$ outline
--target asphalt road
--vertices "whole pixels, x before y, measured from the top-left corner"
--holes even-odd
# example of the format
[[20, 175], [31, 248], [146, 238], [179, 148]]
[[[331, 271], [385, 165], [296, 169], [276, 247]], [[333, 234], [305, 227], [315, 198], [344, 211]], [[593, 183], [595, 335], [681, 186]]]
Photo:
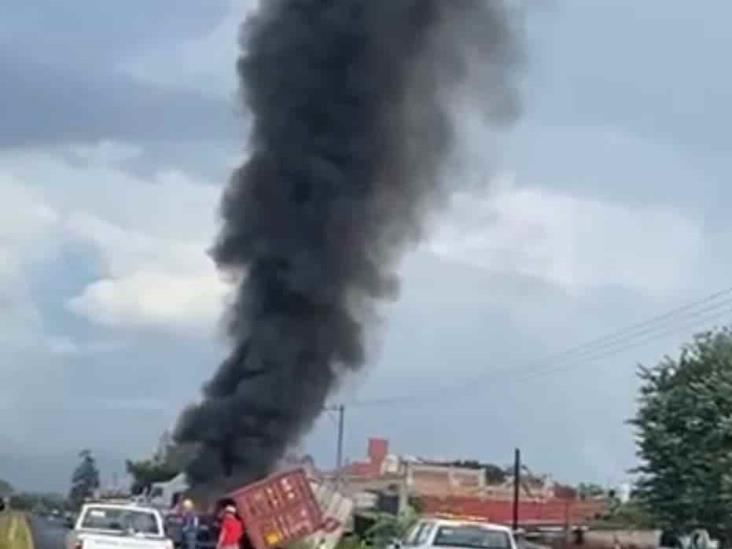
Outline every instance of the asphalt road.
[[64, 545], [65, 537], [68, 531], [60, 522], [50, 521], [48, 519], [35, 516], [30, 516], [30, 523], [35, 549], [63, 549]]

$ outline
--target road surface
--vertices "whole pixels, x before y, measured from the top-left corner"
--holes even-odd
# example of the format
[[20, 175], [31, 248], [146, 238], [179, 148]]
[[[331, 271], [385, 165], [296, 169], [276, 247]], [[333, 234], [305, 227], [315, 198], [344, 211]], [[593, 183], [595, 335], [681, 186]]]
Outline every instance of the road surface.
[[67, 530], [61, 522], [52, 521], [34, 515], [29, 517], [34, 544], [34, 549], [64, 549], [64, 542]]

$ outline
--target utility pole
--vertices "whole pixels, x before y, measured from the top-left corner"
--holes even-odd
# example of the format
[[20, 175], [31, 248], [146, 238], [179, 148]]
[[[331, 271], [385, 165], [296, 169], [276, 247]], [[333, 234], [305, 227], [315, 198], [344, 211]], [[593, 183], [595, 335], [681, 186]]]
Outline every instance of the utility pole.
[[336, 409], [338, 413], [338, 424], [337, 447], [336, 459], [337, 475], [337, 484], [340, 485], [343, 463], [343, 447], [344, 431], [345, 407], [342, 403]]
[[519, 509], [520, 487], [521, 463], [520, 451], [517, 447], [515, 450], [514, 465], [514, 483], [513, 506], [513, 519], [512, 524], [514, 532], [518, 530], [519, 522]]
[[336, 461], [335, 466], [336, 467], [335, 476], [336, 485], [340, 484], [343, 465], [343, 451], [344, 433], [345, 411], [345, 406], [343, 404], [335, 406], [329, 406], [322, 409], [326, 412], [335, 412], [338, 414], [337, 427]]

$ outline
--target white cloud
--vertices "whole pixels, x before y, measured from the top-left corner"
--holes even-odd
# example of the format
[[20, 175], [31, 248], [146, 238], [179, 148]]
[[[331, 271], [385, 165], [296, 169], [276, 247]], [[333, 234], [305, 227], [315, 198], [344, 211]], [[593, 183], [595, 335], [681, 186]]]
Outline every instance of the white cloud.
[[14, 178], [8, 175], [0, 177], [0, 203], [3, 207], [3, 214], [0, 218], [0, 242], [4, 246], [22, 247], [30, 244], [46, 234], [51, 226], [57, 221], [57, 214], [43, 199], [40, 194]]
[[170, 411], [170, 404], [164, 400], [147, 398], [116, 398], [99, 398], [97, 399], [91, 399], [86, 403], [86, 408], [98, 409], [123, 412], [132, 412], [142, 414], [153, 412], [163, 413]]
[[72, 157], [76, 157], [78, 160], [99, 165], [114, 165], [124, 161], [132, 159], [139, 156], [142, 152], [141, 148], [130, 144], [111, 141], [102, 141], [95, 144], [77, 144], [64, 148]]
[[[15, 264], [15, 280], [52, 229], [62, 238], [90, 243], [98, 254], [101, 275], [68, 302], [70, 309], [94, 322], [113, 327], [156, 327], [210, 333], [223, 311], [227, 288], [206, 252], [215, 236], [220, 187], [193, 180], [180, 172], [162, 172], [147, 180], [122, 171], [117, 164], [137, 153], [135, 148], [116, 143], [103, 143], [98, 147], [7, 153], [0, 157], [3, 163], [1, 196], [8, 212], [0, 218], [0, 257], [7, 256], [0, 269], [0, 277]], [[495, 273], [516, 273], [556, 284], [569, 291], [581, 291], [604, 285], [621, 285], [650, 293], [667, 293], [682, 287], [692, 275], [691, 266], [703, 248], [701, 228], [693, 221], [670, 209], [624, 205], [573, 196], [535, 187], [523, 187], [504, 177], [482, 195], [459, 193], [427, 247], [448, 260], [470, 264]]]
[[16, 151], [0, 153], [1, 173], [6, 173], [20, 184], [32, 189], [57, 211], [67, 216], [89, 214], [110, 224], [148, 235], [187, 241], [209, 239], [216, 231], [216, 213], [220, 190], [209, 182], [194, 179], [179, 171], [163, 171], [150, 178], [142, 178], [126, 172], [117, 164], [125, 158], [120, 151], [126, 150], [129, 155], [133, 149], [120, 144], [101, 143], [98, 152], [92, 146], [82, 149], [78, 147], [42, 150]]
[[116, 279], [102, 279], [91, 284], [78, 296], [68, 302], [72, 310], [102, 324], [115, 327], [152, 325], [173, 328], [212, 328], [221, 313], [226, 289], [211, 276], [149, 271], [142, 269], [127, 276]]
[[59, 355], [75, 355], [80, 353], [80, 349], [77, 343], [70, 338], [65, 336], [54, 336], [49, 338], [46, 343], [48, 349], [52, 354]]
[[[206, 335], [214, 328], [223, 308], [227, 287], [219, 277], [214, 265], [204, 252], [214, 235], [202, 233], [198, 239], [172, 238], [168, 236], [157, 236], [110, 224], [87, 213], [70, 216], [67, 226], [70, 235], [93, 243], [101, 257], [104, 276], [86, 287], [82, 293], [68, 302], [72, 310], [95, 322], [114, 327], [155, 326], [176, 329], [203, 329]], [[161, 188], [161, 198], [166, 201], [171, 200], [166, 193], [174, 190]], [[180, 205], [175, 199], [172, 207]]]
[[703, 248], [703, 236], [701, 225], [674, 210], [655, 206], [639, 207], [583, 198], [539, 188], [518, 186], [511, 179], [505, 178], [497, 181], [485, 195], [465, 193], [456, 196], [451, 210], [429, 244], [432, 250], [445, 257], [482, 267], [491, 271], [513, 272], [538, 277], [560, 285], [571, 292], [606, 285], [619, 285], [654, 293], [672, 292], [687, 284]]
[[63, 335], [53, 335], [46, 338], [45, 343], [46, 350], [53, 355], [62, 356], [75, 356], [93, 354], [118, 352], [126, 346], [123, 341], [105, 340], [82, 341]]
[[[213, 235], [203, 234], [197, 239], [182, 237], [176, 238], [167, 235], [163, 236], [151, 234], [129, 225], [119, 225], [108, 222], [87, 211], [70, 213], [63, 224], [68, 237], [89, 242], [94, 245], [100, 255], [104, 274], [113, 277], [128, 276], [137, 272], [141, 269], [158, 272], [213, 274], [212, 263], [206, 255], [206, 249]], [[173, 207], [177, 206], [178, 201], [172, 198]]]
[[[30, 222], [23, 224], [8, 220], [8, 229], [0, 222], [0, 235], [8, 234], [16, 239], [23, 238], [32, 243], [25, 247], [32, 250], [40, 238], [33, 227], [52, 223], [60, 239], [87, 242], [99, 256], [100, 276], [69, 302], [70, 309], [96, 323], [118, 327], [154, 326], [177, 330], [184, 329], [209, 334], [220, 316], [227, 287], [220, 279], [213, 263], [206, 253], [215, 235], [215, 215], [221, 190], [215, 186], [192, 180], [180, 172], [164, 172], [149, 180], [132, 176], [115, 165], [136, 152], [123, 144], [104, 143], [98, 148], [7, 153], [2, 158], [4, 167], [23, 192], [38, 199], [32, 206], [22, 204], [8, 211], [9, 216], [20, 210]], [[21, 266], [29, 261], [29, 254], [17, 247], [9, 253]], [[69, 354], [72, 350], [67, 342], [58, 342], [50, 347], [53, 352]]]
[[58, 216], [51, 206], [46, 203], [41, 195], [8, 174], [0, 173], [0, 324], [3, 328], [0, 332], [0, 343], [5, 346], [10, 345], [26, 345], [31, 344], [40, 328], [40, 315], [33, 301], [25, 274], [26, 265], [34, 264], [45, 256], [52, 253], [55, 247], [54, 231], [58, 221]]
[[208, 33], [190, 40], [155, 47], [145, 51], [124, 63], [122, 68], [129, 74], [142, 81], [162, 86], [187, 89], [198, 93], [202, 92], [229, 100], [237, 90], [236, 73], [234, 67], [239, 50], [238, 39], [240, 26], [247, 13], [255, 7], [257, 0], [228, 0], [229, 10], [226, 16]]

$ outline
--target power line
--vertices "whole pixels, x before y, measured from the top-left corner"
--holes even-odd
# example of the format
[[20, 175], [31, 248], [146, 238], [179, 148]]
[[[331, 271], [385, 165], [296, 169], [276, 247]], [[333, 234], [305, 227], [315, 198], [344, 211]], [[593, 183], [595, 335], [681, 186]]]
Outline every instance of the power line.
[[[656, 324], [642, 323], [645, 327], [634, 332], [630, 332], [622, 337], [608, 338], [608, 341], [602, 341], [598, 337], [598, 344], [594, 346], [581, 346], [587, 348], [580, 352], [580, 356], [588, 353], [593, 354], [599, 350], [608, 347], [613, 347], [633, 340], [640, 336], [653, 333], [660, 329], [664, 329], [668, 325], [673, 326], [675, 322], [665, 322], [661, 321]], [[668, 321], [675, 321], [702, 316], [707, 313], [732, 305], [732, 297], [695, 311], [691, 310], [690, 312], [677, 318], [669, 317]], [[567, 352], [562, 354], [575, 354]]]
[[701, 305], [714, 301], [720, 297], [731, 296], [721, 303], [727, 303], [732, 302], [732, 287], [727, 288], [719, 291], [700, 299], [672, 309], [649, 319], [629, 325], [562, 351], [561, 354], [569, 353], [595, 344], [607, 340], [611, 340], [623, 336], [640, 328], [666, 320], [671, 319], [679, 313], [691, 310]]
[[[732, 314], [732, 306], [717, 314], [705, 317], [698, 321], [675, 326], [658, 333], [629, 344], [601, 353], [580, 358], [583, 362], [588, 361], [594, 361], [611, 356], [615, 355], [626, 350], [644, 345], [649, 342], [681, 331], [687, 331], [693, 328], [697, 328], [708, 325], [708, 323], [714, 321]], [[536, 372], [536, 375], [520, 378], [519, 382], [536, 377], [561, 371], [565, 371], [582, 364], [575, 360], [561, 367], [549, 368]]]
[[[597, 360], [644, 344], [679, 330], [702, 325], [732, 313], [732, 308], [723, 308], [728, 305], [732, 305], [732, 286], [640, 322], [634, 323], [588, 341], [548, 355], [540, 359], [531, 361], [519, 366], [507, 367], [482, 372], [461, 383], [435, 390], [418, 392], [389, 397], [352, 401], [348, 406], [359, 407], [398, 404], [414, 401], [421, 401], [426, 398], [442, 399], [459, 392], [462, 397], [467, 389], [482, 388], [479, 383], [489, 376], [515, 373], [528, 370], [536, 375], [520, 377], [519, 381], [568, 369], [566, 359], [574, 363], [580, 360], [584, 362]], [[699, 319], [691, 324], [678, 325], [679, 321], [689, 320], [694, 318]], [[565, 359], [560, 362], [561, 367], [546, 367], [547, 363], [556, 364], [558, 359]]]

